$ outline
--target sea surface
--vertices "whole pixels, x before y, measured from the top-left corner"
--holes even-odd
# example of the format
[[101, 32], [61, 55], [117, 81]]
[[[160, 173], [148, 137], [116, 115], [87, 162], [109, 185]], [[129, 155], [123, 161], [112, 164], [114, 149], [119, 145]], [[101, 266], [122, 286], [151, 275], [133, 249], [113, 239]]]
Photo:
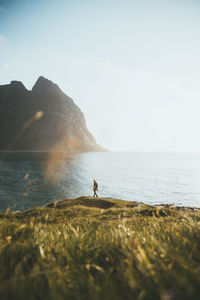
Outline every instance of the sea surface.
[[52, 154], [41, 152], [28, 153], [24, 152], [4, 153], [0, 153], [0, 211], [5, 211], [8, 207], [12, 210], [20, 210], [42, 205], [50, 202], [67, 198], [73, 198], [84, 195], [92, 196], [93, 178], [99, 183], [99, 197], [107, 197], [120, 198], [126, 200], [142, 202], [148, 204], [161, 204], [168, 203], [180, 206], [189, 206], [200, 207], [200, 154], [188, 153], [119, 152], [107, 152], [75, 154]]

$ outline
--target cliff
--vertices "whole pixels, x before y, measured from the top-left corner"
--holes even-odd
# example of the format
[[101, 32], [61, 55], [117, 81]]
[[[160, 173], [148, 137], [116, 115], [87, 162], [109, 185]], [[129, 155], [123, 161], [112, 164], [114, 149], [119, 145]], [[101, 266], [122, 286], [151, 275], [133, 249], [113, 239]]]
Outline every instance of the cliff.
[[57, 152], [74, 151], [101, 151], [104, 149], [98, 145], [90, 132], [88, 131], [83, 113], [70, 97], [64, 94], [58, 86], [49, 80], [41, 76], [30, 91], [25, 88], [22, 82], [18, 81], [13, 81], [9, 84], [0, 86], [0, 150], [3, 151], [7, 150], [12, 151], [53, 151]]

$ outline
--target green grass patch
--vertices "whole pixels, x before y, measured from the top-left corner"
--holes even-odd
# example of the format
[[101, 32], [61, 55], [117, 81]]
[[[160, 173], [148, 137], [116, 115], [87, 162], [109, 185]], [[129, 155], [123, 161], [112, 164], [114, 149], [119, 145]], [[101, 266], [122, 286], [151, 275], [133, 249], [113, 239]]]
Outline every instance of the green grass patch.
[[0, 215], [0, 299], [96, 299], [159, 299], [163, 300], [174, 299], [198, 299], [200, 292], [200, 211], [191, 209], [183, 210], [171, 206], [156, 207], [148, 206], [140, 203], [104, 198], [97, 199], [86, 197], [74, 198], [51, 204], [45, 207], [31, 209], [27, 211], [14, 214], [9, 212]]

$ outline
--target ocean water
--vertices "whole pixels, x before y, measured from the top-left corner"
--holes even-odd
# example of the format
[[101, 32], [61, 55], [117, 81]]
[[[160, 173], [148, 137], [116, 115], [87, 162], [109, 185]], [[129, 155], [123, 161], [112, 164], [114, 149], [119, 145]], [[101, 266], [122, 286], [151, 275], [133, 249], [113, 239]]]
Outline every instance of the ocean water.
[[19, 210], [41, 205], [57, 200], [85, 195], [93, 196], [92, 185], [95, 178], [99, 185], [99, 196], [106, 197], [120, 198], [126, 200], [137, 201], [149, 204], [169, 203], [181, 206], [191, 206], [200, 207], [200, 154], [184, 153], [158, 153], [136, 152], [109, 152], [93, 153], [73, 154], [69, 155], [63, 154], [33, 153], [20, 152], [16, 153], [0, 153], [0, 210], [3, 211], [10, 207], [13, 210]]

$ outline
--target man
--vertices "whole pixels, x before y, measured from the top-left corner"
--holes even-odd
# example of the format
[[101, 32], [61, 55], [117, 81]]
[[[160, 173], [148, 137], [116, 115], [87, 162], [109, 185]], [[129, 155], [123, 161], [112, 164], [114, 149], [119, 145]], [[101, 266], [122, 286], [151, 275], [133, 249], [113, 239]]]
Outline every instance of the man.
[[97, 190], [98, 192], [98, 184], [94, 179], [93, 182], [93, 189], [94, 193], [93, 197], [98, 197], [98, 196], [96, 192]]

